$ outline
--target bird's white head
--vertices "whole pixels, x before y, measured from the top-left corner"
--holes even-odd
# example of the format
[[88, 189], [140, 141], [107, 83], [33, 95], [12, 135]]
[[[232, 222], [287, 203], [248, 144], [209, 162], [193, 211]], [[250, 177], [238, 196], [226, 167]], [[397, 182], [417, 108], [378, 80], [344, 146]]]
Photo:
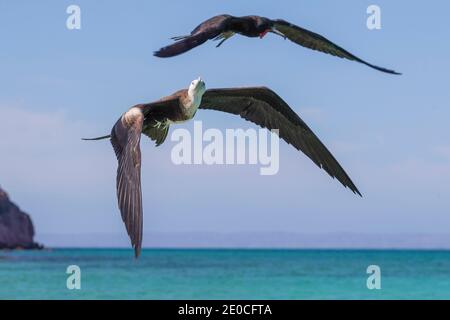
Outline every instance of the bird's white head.
[[190, 96], [200, 97], [201, 98], [203, 94], [204, 94], [206, 90], [206, 86], [204, 81], [199, 77], [199, 78], [192, 81], [189, 87], [188, 92]]

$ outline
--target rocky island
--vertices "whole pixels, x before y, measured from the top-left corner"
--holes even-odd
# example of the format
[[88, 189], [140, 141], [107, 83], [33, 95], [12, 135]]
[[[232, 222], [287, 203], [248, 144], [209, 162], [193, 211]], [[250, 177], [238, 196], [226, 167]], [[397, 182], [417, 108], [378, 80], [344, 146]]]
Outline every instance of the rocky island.
[[0, 249], [41, 249], [44, 247], [34, 241], [34, 227], [31, 219], [29, 215], [21, 211], [18, 206], [11, 202], [6, 192], [0, 188]]

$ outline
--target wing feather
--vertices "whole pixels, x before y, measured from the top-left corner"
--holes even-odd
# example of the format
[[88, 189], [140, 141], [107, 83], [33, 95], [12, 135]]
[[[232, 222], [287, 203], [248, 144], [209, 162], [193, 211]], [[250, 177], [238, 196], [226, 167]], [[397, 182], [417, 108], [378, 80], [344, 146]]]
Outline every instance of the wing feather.
[[205, 109], [217, 110], [241, 116], [243, 118], [269, 130], [278, 129], [281, 138], [305, 154], [318, 166], [326, 171], [331, 177], [336, 178], [346, 187], [350, 188], [356, 194], [361, 195], [357, 188], [350, 178], [331, 153], [300, 117], [273, 91], [264, 87], [247, 88], [215, 89], [207, 90], [203, 96], [200, 108]]
[[135, 251], [135, 255], [137, 258], [140, 254], [142, 244], [143, 222], [142, 196], [141, 189], [141, 154], [139, 145], [144, 116], [141, 115], [136, 117], [133, 123], [129, 126], [123, 123], [122, 118], [118, 120], [111, 132], [111, 142], [115, 151], [118, 160], [118, 164], [116, 184], [119, 209], [132, 245]]
[[284, 20], [279, 19], [277, 20], [273, 20], [273, 27], [277, 30], [282, 33], [293, 42], [310, 49], [315, 50], [338, 57], [359, 62], [382, 72], [399, 75], [400, 74], [392, 70], [377, 66], [369, 63], [357, 57], [351, 53], [334, 43], [319, 34], [313, 32], [290, 23]]

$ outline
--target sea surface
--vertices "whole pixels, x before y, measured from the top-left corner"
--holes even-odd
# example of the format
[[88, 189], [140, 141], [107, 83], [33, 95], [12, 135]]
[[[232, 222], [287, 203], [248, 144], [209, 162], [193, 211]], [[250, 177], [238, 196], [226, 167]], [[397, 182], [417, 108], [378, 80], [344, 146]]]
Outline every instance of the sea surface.
[[[350, 250], [237, 250], [231, 249], [209, 250], [148, 249], [143, 251], [140, 259], [134, 260], [132, 250], [124, 249], [55, 249], [40, 251], [0, 251], [0, 299], [450, 299], [450, 251]], [[368, 290], [367, 283], [368, 275], [367, 268], [371, 265], [379, 265], [381, 289]], [[72, 280], [77, 274], [66, 274], [69, 265], [77, 265], [81, 270], [80, 281], [81, 289], [67, 289], [68, 276]], [[69, 287], [77, 283], [69, 280]]]

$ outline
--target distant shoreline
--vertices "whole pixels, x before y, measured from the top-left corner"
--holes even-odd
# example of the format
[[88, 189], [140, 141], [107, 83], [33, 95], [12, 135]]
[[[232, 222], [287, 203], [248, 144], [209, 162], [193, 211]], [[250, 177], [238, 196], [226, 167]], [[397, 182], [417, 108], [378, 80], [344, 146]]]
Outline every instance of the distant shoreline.
[[31, 250], [42, 250], [47, 249], [44, 245], [37, 243], [33, 243], [33, 244], [25, 246], [4, 246], [0, 245], [0, 250], [3, 251], [12, 251]]
[[[236, 248], [249, 249], [333, 249], [341, 250], [348, 249], [381, 249], [405, 250], [409, 249], [416, 250], [450, 250], [450, 234], [374, 234], [340, 233], [309, 234], [282, 232], [235, 232], [225, 233], [203, 232], [173, 232], [168, 233], [160, 232], [149, 232], [144, 235], [143, 248], [193, 249], [215, 249], [232, 249]], [[129, 241], [125, 232], [124, 233], [98, 234], [41, 234], [37, 236], [37, 240], [49, 247], [56, 248], [129, 248]]]
[[[142, 248], [143, 251], [165, 252], [170, 251], [188, 252], [189, 251], [202, 251], [207, 252], [211, 251], [224, 252], [230, 251], [253, 252], [279, 252], [283, 251], [288, 252], [294, 252], [298, 251], [305, 252], [311, 251], [312, 252], [360, 252], [450, 252], [450, 249], [446, 248], [242, 248], [236, 247], [208, 248], [204, 247], [200, 248], [190, 247], [181, 248], [169, 247], [148, 247], [146, 248]], [[0, 249], [0, 252], [23, 251], [42, 251], [46, 252], [59, 251], [120, 251], [126, 252], [133, 249], [132, 248], [118, 247], [52, 247], [50, 248], [46, 247], [41, 249]]]

